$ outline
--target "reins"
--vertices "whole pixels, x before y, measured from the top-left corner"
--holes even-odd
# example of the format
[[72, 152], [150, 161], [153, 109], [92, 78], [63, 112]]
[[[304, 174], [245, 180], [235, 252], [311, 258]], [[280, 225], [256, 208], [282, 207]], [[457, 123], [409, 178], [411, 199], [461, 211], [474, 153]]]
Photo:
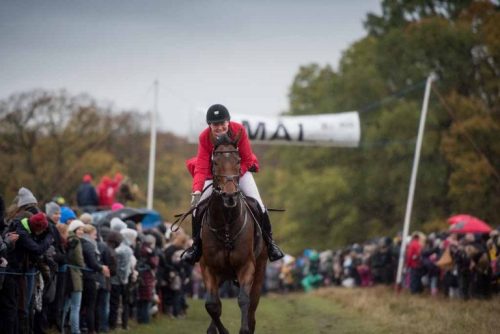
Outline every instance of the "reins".
[[[194, 211], [198, 209], [199, 203], [197, 203], [197, 204], [191, 207], [187, 212], [174, 215], [174, 218], [178, 218], [172, 223], [171, 227], [171, 231], [173, 232], [177, 232], [180, 228], [184, 220], [190, 215], [192, 216]], [[207, 189], [213, 185], [213, 183], [208, 185], [201, 191], [200, 198]], [[211, 197], [212, 196], [208, 197], [211, 198]]]
[[[207, 220], [207, 225], [210, 231], [215, 235], [216, 239], [223, 243], [225, 245], [226, 249], [230, 250], [234, 249], [234, 243], [244, 231], [247, 225], [248, 221], [248, 209], [245, 212], [242, 226], [239, 228], [238, 232], [231, 236], [230, 229], [231, 225], [226, 221], [224, 224], [224, 230], [222, 234], [219, 227], [219, 229], [214, 227], [210, 224], [209, 215], [209, 210], [204, 217], [204, 221]], [[241, 202], [246, 203], [241, 195], [239, 196], [240, 208], [240, 216], [242, 215], [244, 206]], [[251, 214], [253, 218], [253, 214], [251, 213]]]

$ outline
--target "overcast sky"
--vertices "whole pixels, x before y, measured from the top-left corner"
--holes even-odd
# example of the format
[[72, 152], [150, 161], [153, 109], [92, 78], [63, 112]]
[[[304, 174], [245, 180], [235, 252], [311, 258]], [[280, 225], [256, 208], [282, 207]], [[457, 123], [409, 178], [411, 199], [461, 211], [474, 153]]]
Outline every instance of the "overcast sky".
[[189, 125], [189, 113], [207, 109], [213, 103], [224, 103], [232, 113], [275, 115], [288, 109], [288, 90], [300, 65], [315, 63], [337, 67], [341, 54], [355, 41], [366, 35], [363, 22], [368, 12], [380, 13], [380, 3], [376, 0], [287, 0], [259, 0], [237, 1], [222, 0], [134, 1], [116, 0], [48, 1], [0, 0], [0, 98], [4, 98], [15, 92], [39, 88], [53, 90], [66, 89], [72, 94], [87, 93], [101, 101], [111, 102], [119, 109], [137, 109], [145, 112], [153, 107], [153, 81], [159, 79], [159, 128], [184, 135]]

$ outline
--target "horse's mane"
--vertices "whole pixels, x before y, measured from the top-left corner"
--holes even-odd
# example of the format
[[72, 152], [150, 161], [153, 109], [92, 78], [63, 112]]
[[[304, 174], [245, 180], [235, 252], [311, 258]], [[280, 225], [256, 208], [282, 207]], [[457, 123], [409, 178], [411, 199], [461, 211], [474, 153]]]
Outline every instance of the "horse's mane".
[[214, 149], [217, 149], [218, 146], [223, 145], [231, 145], [236, 146], [235, 142], [232, 140], [231, 139], [228, 134], [224, 134], [216, 138]]

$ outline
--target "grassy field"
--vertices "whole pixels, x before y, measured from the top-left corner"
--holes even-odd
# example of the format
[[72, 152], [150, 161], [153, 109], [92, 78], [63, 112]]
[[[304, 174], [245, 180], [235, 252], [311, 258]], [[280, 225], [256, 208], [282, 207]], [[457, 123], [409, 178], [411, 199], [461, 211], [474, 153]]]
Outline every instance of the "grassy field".
[[317, 290], [316, 295], [330, 300], [362, 318], [375, 321], [380, 325], [389, 329], [388, 333], [434, 333], [481, 334], [500, 333], [499, 317], [500, 313], [500, 296], [496, 296], [490, 300], [473, 300], [465, 301], [455, 299], [451, 300], [442, 296], [432, 297], [428, 295], [417, 296], [404, 292], [400, 294], [396, 294], [393, 289], [385, 287], [372, 287], [374, 288], [356, 289], [334, 288]]
[[[346, 333], [358, 334], [399, 333], [437, 333], [480, 334], [499, 333], [500, 300], [499, 296], [487, 301], [472, 300], [468, 301], [450, 300], [443, 297], [412, 296], [407, 293], [396, 294], [392, 289], [384, 287], [373, 287], [364, 289], [324, 288], [309, 294], [299, 293], [284, 295], [269, 295], [261, 299], [257, 314], [256, 333], [262, 334], [329, 333], [341, 334]], [[138, 325], [132, 322], [130, 333], [153, 334], [167, 333], [182, 334], [205, 333], [209, 323], [209, 317], [204, 308], [204, 300], [189, 300], [188, 316], [182, 319], [170, 319], [164, 316], [158, 317], [148, 325]], [[222, 320], [231, 333], [238, 333], [240, 314], [236, 299], [224, 299]], [[122, 330], [115, 333], [124, 333]]]
[[[333, 333], [344, 334], [366, 333], [375, 334], [387, 333], [388, 329], [368, 319], [364, 319], [351, 311], [333, 303], [327, 298], [311, 294], [301, 294], [277, 295], [269, 296], [262, 298], [257, 311], [257, 318], [256, 333], [267, 333], [271, 334], [282, 333], [290, 334], [297, 333]], [[205, 333], [209, 323], [209, 317], [205, 310], [203, 301], [197, 300], [189, 300], [190, 306], [187, 317], [183, 319], [170, 319], [163, 317], [154, 320], [152, 324], [145, 326], [132, 325], [132, 332], [141, 334], [166, 333], [184, 334]], [[222, 321], [231, 333], [238, 333], [240, 322], [240, 313], [236, 299], [224, 299]]]

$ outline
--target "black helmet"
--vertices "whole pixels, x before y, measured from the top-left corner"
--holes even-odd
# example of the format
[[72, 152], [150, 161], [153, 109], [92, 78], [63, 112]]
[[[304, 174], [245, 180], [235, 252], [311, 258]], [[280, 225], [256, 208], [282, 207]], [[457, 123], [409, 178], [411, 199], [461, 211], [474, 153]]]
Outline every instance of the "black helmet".
[[228, 111], [226, 107], [220, 104], [214, 104], [208, 108], [206, 116], [206, 120], [208, 124], [220, 122], [228, 121], [230, 120], [230, 116]]

